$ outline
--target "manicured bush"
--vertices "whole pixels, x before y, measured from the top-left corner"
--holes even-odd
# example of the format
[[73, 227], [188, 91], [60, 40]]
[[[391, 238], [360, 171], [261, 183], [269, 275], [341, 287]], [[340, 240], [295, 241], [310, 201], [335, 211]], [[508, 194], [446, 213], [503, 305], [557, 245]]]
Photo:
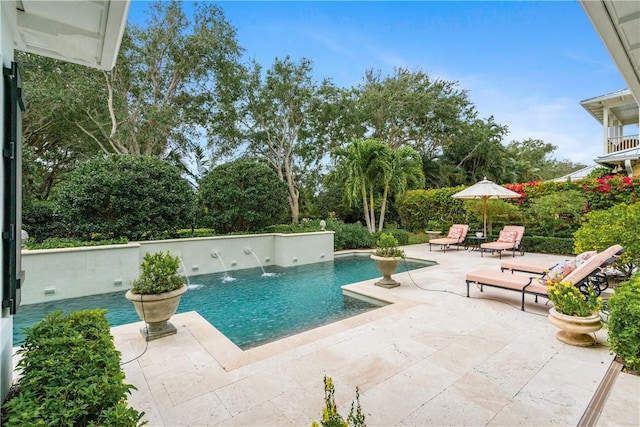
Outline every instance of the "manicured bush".
[[126, 237], [132, 240], [151, 237], [166, 232], [173, 233], [177, 230], [191, 225], [194, 194], [188, 182], [181, 177], [179, 169], [159, 159], [145, 156], [112, 155], [102, 158], [96, 158], [81, 166], [70, 174], [69, 179], [60, 190], [59, 197], [60, 211], [69, 229], [77, 236], [86, 238], [93, 233], [100, 233], [106, 238]]
[[334, 250], [371, 248], [375, 245], [376, 237], [374, 234], [369, 233], [366, 227], [359, 223], [355, 223], [347, 224], [341, 221], [333, 219], [329, 219], [327, 222], [327, 230], [334, 230]]
[[120, 354], [115, 347], [105, 315], [106, 310], [83, 310], [64, 315], [61, 311], [49, 313], [44, 320], [30, 328], [25, 328], [25, 343], [17, 353], [22, 356], [17, 366], [22, 374], [17, 386], [17, 393], [2, 406], [5, 414], [2, 424], [8, 426], [89, 426], [94, 425], [137, 426], [144, 414], [126, 405], [126, 396], [136, 387], [124, 383], [125, 376], [120, 367]]
[[573, 254], [574, 241], [573, 238], [545, 237], [547, 236], [527, 236], [527, 231], [525, 231], [525, 235], [522, 240], [522, 243], [526, 252], [546, 253], [568, 255]]
[[584, 222], [574, 235], [575, 243], [575, 253], [593, 250], [601, 251], [615, 244], [621, 244], [625, 249], [615, 266], [629, 278], [640, 264], [640, 231], [640, 202], [631, 205], [620, 204], [603, 211], [596, 211], [586, 214]]
[[614, 294], [609, 298], [608, 303], [609, 312], [607, 324], [609, 341], [611, 351], [619, 356], [627, 366], [636, 371], [640, 371], [640, 274], [635, 274], [628, 280], [619, 284], [615, 289]]
[[210, 171], [200, 181], [199, 194], [201, 217], [201, 226], [213, 228], [220, 233], [245, 232], [253, 232], [263, 229], [268, 226], [285, 222], [289, 216], [288, 193], [287, 187], [270, 167], [258, 161], [244, 158], [218, 166]]
[[34, 201], [23, 204], [22, 217], [22, 228], [29, 233], [29, 238], [36, 242], [42, 242], [51, 237], [63, 237], [67, 235], [68, 231], [60, 214], [58, 213], [56, 203], [49, 201]]
[[180, 289], [185, 283], [185, 277], [178, 273], [181, 261], [178, 256], [172, 256], [170, 252], [160, 252], [153, 253], [149, 252], [144, 255], [140, 277], [133, 281], [133, 285], [130, 290], [132, 294], [147, 294], [156, 295]]

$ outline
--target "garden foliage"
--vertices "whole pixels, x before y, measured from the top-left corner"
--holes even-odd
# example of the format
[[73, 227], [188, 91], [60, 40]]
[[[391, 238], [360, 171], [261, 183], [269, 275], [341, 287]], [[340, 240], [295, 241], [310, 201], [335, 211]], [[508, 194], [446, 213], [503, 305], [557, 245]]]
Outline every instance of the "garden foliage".
[[[524, 225], [527, 231], [524, 239], [533, 238], [533, 241], [525, 242], [528, 251], [536, 251], [568, 254], [573, 252], [570, 241], [585, 219], [586, 214], [611, 208], [621, 203], [632, 204], [640, 201], [640, 177], [609, 176], [588, 178], [572, 182], [539, 181], [516, 184], [506, 184], [503, 186], [520, 194], [520, 199], [498, 200], [489, 200], [487, 204], [489, 229], [495, 231], [510, 223]], [[397, 199], [397, 208], [401, 222], [401, 226], [411, 231], [420, 231], [430, 229], [430, 222], [437, 222], [444, 232], [453, 223], [468, 223], [472, 230], [482, 230], [481, 201], [453, 199], [452, 195], [464, 188], [462, 187], [446, 188], [408, 191]]]
[[614, 265], [628, 277], [640, 266], [640, 231], [640, 203], [630, 204], [620, 204], [606, 210], [590, 212], [586, 215], [584, 223], [575, 233], [575, 252], [579, 253], [590, 250], [601, 251], [615, 244], [623, 245], [625, 251]]
[[243, 232], [257, 231], [271, 225], [281, 223], [287, 220], [289, 216], [288, 191], [286, 185], [281, 181], [273, 170], [263, 163], [250, 159], [242, 158], [219, 166], [209, 171], [201, 180], [199, 189], [200, 207], [200, 226], [211, 227], [220, 233]]
[[50, 201], [36, 201], [24, 202], [22, 213], [22, 228], [28, 232], [30, 239], [36, 242], [42, 242], [49, 238], [53, 238], [67, 236], [68, 233], [67, 228], [57, 208], [56, 204]]
[[85, 310], [64, 314], [60, 311], [49, 313], [44, 320], [30, 328], [25, 329], [26, 336], [24, 346], [17, 352], [21, 357], [17, 367], [23, 373], [17, 385], [17, 393], [4, 404], [5, 417], [1, 424], [8, 426], [138, 426], [144, 414], [127, 406], [126, 397], [135, 386], [124, 383], [125, 376], [120, 367], [120, 354], [115, 347], [105, 315], [106, 310]]
[[180, 170], [159, 159], [145, 156], [112, 155], [101, 158], [96, 158], [86, 163], [71, 173], [68, 180], [60, 190], [59, 197], [60, 212], [73, 236], [87, 239], [94, 233], [100, 233], [106, 238], [126, 237], [132, 240], [147, 238], [167, 231], [172, 232], [192, 224], [193, 191], [187, 181], [181, 177]]
[[346, 420], [338, 412], [334, 397], [335, 389], [331, 377], [324, 376], [325, 405], [322, 410], [322, 418], [320, 424], [314, 421], [311, 425], [315, 427], [365, 427], [365, 416], [362, 410], [359, 400], [359, 390], [356, 386], [356, 398], [352, 402], [350, 412]]
[[609, 313], [607, 325], [609, 342], [611, 351], [617, 354], [624, 362], [627, 366], [636, 371], [640, 371], [640, 274], [635, 274], [628, 280], [619, 284], [615, 289], [614, 294], [609, 298], [608, 303]]

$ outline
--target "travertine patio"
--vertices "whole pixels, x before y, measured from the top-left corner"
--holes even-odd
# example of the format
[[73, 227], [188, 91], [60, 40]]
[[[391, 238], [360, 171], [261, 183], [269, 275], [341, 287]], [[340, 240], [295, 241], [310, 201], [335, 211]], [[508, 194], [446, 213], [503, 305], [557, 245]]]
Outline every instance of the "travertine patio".
[[[545, 317], [549, 307], [528, 298], [525, 313], [519, 309], [519, 294], [497, 289], [471, 289], [471, 298], [466, 298], [465, 272], [478, 268], [499, 268], [498, 256], [484, 256], [463, 250], [429, 251], [428, 245], [406, 246], [407, 256], [438, 261], [439, 265], [395, 276], [403, 286], [389, 290], [374, 286], [372, 280], [348, 286], [349, 290], [394, 302], [383, 308], [243, 352], [194, 312], [173, 316], [179, 334], [148, 343], [148, 348], [138, 332], [141, 323], [112, 328], [124, 361], [140, 357], [124, 366], [128, 381], [138, 388], [129, 399], [130, 404], [145, 413], [150, 426], [198, 426], [221, 425], [258, 426], [306, 426], [320, 417], [324, 402], [323, 375], [333, 377], [340, 412], [346, 417], [357, 386], [368, 426], [410, 425], [536, 425], [640, 425], [640, 378], [623, 373], [616, 377], [610, 368], [613, 357], [606, 345], [606, 331], [597, 332], [598, 346], [582, 349], [566, 345], [555, 339], [556, 330]], [[554, 260], [562, 257], [527, 253], [524, 257], [531, 260]], [[615, 380], [608, 400], [603, 393], [611, 379]]]

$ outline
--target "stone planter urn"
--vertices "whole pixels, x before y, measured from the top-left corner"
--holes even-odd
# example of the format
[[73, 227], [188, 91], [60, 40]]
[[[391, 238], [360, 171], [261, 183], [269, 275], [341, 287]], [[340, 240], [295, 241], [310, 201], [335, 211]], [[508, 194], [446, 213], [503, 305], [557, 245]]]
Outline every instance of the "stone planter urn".
[[599, 314], [596, 314], [585, 317], [571, 316], [556, 312], [555, 308], [550, 308], [548, 317], [553, 325], [561, 329], [556, 335], [559, 340], [567, 344], [584, 347], [595, 345], [595, 340], [590, 333], [596, 332], [602, 328], [602, 320]]
[[380, 272], [384, 277], [375, 283], [375, 285], [387, 288], [393, 288], [401, 285], [400, 283], [394, 280], [391, 276], [397, 269], [398, 265], [403, 258], [401, 257], [383, 257], [372, 254], [370, 258], [375, 261], [377, 267]]
[[432, 231], [428, 230], [424, 232], [427, 236], [429, 240], [438, 238], [441, 236], [441, 232], [439, 231]]
[[185, 285], [176, 290], [159, 294], [134, 294], [130, 290], [125, 293], [126, 298], [132, 302], [140, 319], [147, 323], [146, 327], [141, 328], [140, 332], [147, 341], [158, 339], [169, 335], [176, 334], [177, 330], [169, 321], [171, 317], [176, 311], [182, 295], [187, 291], [188, 287]]

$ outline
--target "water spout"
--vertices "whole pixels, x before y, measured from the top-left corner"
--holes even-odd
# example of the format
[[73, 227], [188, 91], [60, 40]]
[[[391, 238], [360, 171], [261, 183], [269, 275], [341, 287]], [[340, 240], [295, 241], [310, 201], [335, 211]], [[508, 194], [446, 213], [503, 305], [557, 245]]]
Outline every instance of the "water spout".
[[274, 273], [266, 273], [257, 255], [248, 247], [244, 249], [245, 254], [251, 254], [253, 255], [262, 271], [262, 277], [271, 277], [277, 275]]
[[180, 262], [180, 264], [183, 270], [183, 272], [187, 282], [187, 286], [189, 290], [201, 288], [203, 286], [201, 285], [191, 285], [189, 277], [184, 263], [181, 257], [178, 256], [178, 258]]
[[223, 284], [224, 283], [230, 282], [236, 280], [235, 278], [228, 275], [227, 271], [226, 266], [221, 255], [219, 251], [213, 250], [211, 252], [211, 257], [219, 259], [222, 265], [224, 273], [222, 280]]

